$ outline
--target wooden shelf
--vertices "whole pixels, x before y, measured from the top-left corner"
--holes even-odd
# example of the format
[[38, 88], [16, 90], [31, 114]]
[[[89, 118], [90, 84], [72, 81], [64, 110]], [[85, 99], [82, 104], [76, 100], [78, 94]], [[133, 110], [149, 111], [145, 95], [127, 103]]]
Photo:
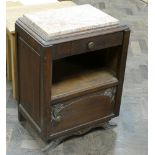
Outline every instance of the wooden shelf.
[[[91, 69], [79, 70], [81, 71], [75, 74], [69, 74], [64, 77], [60, 80], [60, 78], [58, 81], [54, 82], [51, 89], [52, 89], [52, 97], [51, 95], [52, 101], [57, 101], [60, 99], [65, 98], [65, 99], [72, 96], [77, 96], [86, 92], [97, 90], [104, 87], [105, 85], [105, 87], [109, 85], [116, 85], [118, 84], [118, 80], [117, 79], [110, 70], [103, 68], [93, 68], [95, 69]], [[60, 77], [62, 77], [61, 75]]]

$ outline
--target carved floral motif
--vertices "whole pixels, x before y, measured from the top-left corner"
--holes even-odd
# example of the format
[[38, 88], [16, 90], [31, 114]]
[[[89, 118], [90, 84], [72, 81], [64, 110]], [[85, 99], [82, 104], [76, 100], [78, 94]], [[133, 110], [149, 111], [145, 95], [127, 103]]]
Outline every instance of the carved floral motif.
[[114, 100], [115, 95], [116, 91], [116, 87], [111, 87], [113, 88], [109, 88], [104, 91], [104, 96], [106, 96], [110, 98], [110, 100], [111, 104]]

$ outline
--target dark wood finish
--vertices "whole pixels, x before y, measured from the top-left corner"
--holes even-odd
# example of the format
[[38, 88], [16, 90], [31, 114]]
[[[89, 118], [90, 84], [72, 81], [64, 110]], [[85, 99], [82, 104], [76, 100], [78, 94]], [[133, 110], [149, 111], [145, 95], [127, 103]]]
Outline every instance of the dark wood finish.
[[118, 60], [117, 72], [117, 76], [119, 80], [118, 90], [116, 96], [116, 103], [118, 104], [115, 104], [114, 112], [117, 117], [119, 115], [121, 100], [123, 86], [124, 78], [126, 63], [127, 58], [128, 46], [129, 42], [130, 32], [129, 28], [127, 29], [125, 29], [124, 32], [123, 39], [123, 43], [119, 50], [119, 56], [120, 56]]
[[63, 136], [71, 135], [76, 132], [80, 132], [82, 130], [87, 130], [87, 128], [92, 128], [108, 121], [112, 118], [118, 116], [120, 107], [123, 84], [129, 37], [130, 31], [127, 26], [122, 26], [110, 30], [106, 30], [100, 33], [98, 32], [67, 39], [67, 40], [62, 39], [57, 42], [53, 41], [46, 42], [29, 29], [19, 20], [16, 23], [17, 56], [18, 88], [18, 100], [19, 120], [22, 121], [25, 119], [29, 121], [45, 141]]
[[[69, 56], [87, 52], [94, 51], [101, 49], [110, 47], [120, 45], [122, 44], [123, 34], [123, 32], [114, 32], [116, 33], [109, 34], [98, 36], [86, 38], [78, 40], [76, 40], [68, 42], [58, 44], [54, 45], [54, 50], [52, 54], [53, 56], [53, 60], [56, 59], [58, 59]], [[88, 45], [89, 45], [90, 42], [94, 43], [94, 48], [91, 50]], [[63, 51], [65, 52], [62, 52]]]
[[[53, 112], [52, 119], [53, 117], [52, 125], [52, 129], [51, 133], [55, 133], [61, 131], [72, 128], [76, 126], [82, 125], [86, 123], [88, 123], [94, 120], [100, 119], [111, 115], [113, 114], [114, 103], [114, 99], [116, 88], [117, 87], [114, 87], [99, 91], [98, 91], [94, 93], [91, 93], [87, 95], [80, 96], [77, 98], [72, 99], [68, 101], [60, 103], [59, 101], [57, 104], [52, 105]], [[58, 120], [57, 121], [57, 117], [62, 117]]]
[[114, 75], [107, 70], [102, 68], [97, 70], [86, 71], [80, 74], [74, 75], [76, 76], [67, 77], [59, 82], [56, 82], [58, 83], [52, 85], [51, 90], [52, 88], [52, 101], [54, 102], [58, 101], [60, 102], [63, 97], [63, 99], [68, 98], [73, 96], [70, 95], [74, 95], [74, 97], [80, 93], [81, 95], [85, 93], [91, 92], [95, 90], [99, 90], [104, 88], [107, 85], [113, 85], [118, 84], [118, 80], [113, 76]]
[[[40, 63], [40, 55], [34, 50], [20, 37], [19, 36], [19, 41], [20, 39], [18, 46], [20, 52], [19, 53], [19, 71], [20, 69], [19, 75], [19, 79], [23, 79], [20, 82], [19, 88], [20, 92], [20, 101], [25, 110], [29, 112], [30, 116], [34, 118], [35, 116], [35, 121], [39, 126], [40, 124], [40, 106], [38, 106], [39, 100], [40, 100], [39, 96], [40, 78], [40, 66], [37, 65]], [[26, 83], [28, 82], [24, 82], [28, 80], [30, 82]], [[25, 90], [28, 90], [26, 94], [25, 91]]]

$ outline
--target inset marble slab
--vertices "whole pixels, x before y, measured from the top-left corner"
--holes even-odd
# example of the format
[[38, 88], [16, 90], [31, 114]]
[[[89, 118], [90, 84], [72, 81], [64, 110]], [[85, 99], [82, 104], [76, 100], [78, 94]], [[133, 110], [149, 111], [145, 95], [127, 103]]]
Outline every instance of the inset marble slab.
[[119, 22], [120, 21], [111, 16], [92, 6], [88, 4], [84, 4], [86, 5], [75, 6], [57, 9], [48, 11], [38, 12], [23, 15], [22, 21], [25, 24], [41, 37], [46, 41], [53, 40], [59, 38], [63, 38], [72, 36], [80, 34], [86, 32], [86, 33], [90, 33], [93, 31], [97, 31], [95, 30], [106, 28], [104, 29], [111, 28], [117, 26], [118, 26]]

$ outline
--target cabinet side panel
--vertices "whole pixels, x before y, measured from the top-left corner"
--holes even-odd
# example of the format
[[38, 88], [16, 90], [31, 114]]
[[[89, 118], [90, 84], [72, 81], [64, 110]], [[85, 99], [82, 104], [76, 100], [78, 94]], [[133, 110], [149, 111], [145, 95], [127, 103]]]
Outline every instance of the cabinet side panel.
[[40, 126], [40, 55], [31, 47], [20, 37], [18, 39], [18, 48], [19, 68], [19, 73], [18, 71], [19, 77], [19, 102], [26, 111], [35, 122]]
[[117, 71], [117, 77], [119, 81], [119, 83], [116, 96], [116, 103], [114, 108], [114, 112], [116, 116], [118, 116], [120, 111], [121, 100], [123, 88], [124, 79], [126, 64], [127, 59], [128, 47], [130, 34], [130, 30], [128, 27], [125, 31], [124, 29], [123, 41], [122, 45], [119, 49], [120, 56], [118, 60]]

